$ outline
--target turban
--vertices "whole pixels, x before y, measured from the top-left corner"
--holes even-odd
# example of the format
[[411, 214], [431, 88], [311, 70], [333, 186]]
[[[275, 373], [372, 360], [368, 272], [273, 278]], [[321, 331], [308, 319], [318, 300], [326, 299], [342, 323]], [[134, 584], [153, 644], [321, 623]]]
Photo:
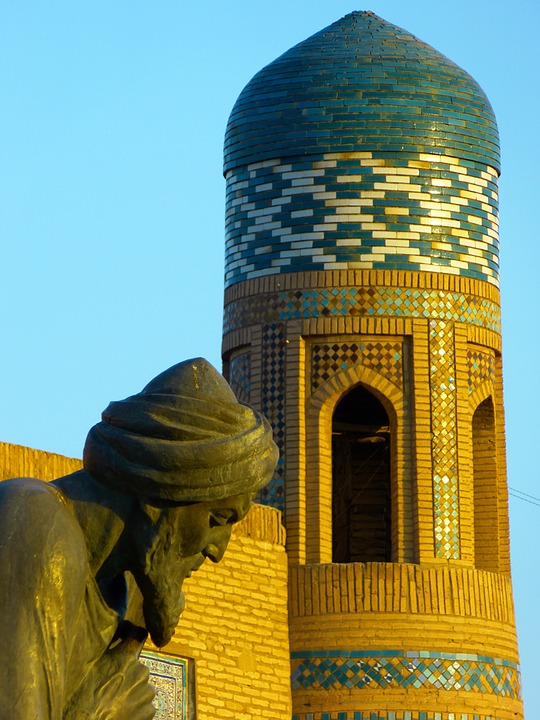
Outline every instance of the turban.
[[147, 501], [196, 502], [221, 499], [247, 492], [255, 492], [266, 484], [274, 471], [278, 455], [268, 421], [252, 409], [238, 402], [228, 384], [212, 365], [201, 357], [177, 364], [156, 377], [140, 393], [109, 405], [102, 415], [102, 421], [93, 427], [88, 434], [83, 455], [84, 467], [95, 480], [120, 492], [135, 495]]

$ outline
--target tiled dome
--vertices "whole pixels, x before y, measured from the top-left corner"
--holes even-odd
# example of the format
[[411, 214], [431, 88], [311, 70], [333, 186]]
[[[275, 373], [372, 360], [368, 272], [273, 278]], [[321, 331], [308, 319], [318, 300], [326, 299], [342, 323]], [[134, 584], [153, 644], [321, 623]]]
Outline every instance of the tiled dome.
[[252, 78], [236, 102], [229, 121], [225, 141], [225, 173], [227, 185], [225, 286], [261, 277], [287, 273], [338, 270], [404, 270], [453, 274], [498, 284], [498, 204], [499, 144], [495, 117], [485, 94], [469, 75], [437, 51], [405, 31], [368, 12], [354, 12], [288, 51]]
[[436, 153], [484, 163], [499, 170], [499, 144], [496, 123], [492, 109], [482, 89], [468, 74], [447, 58], [408, 32], [369, 12], [353, 12], [289, 50], [254, 76], [240, 95], [230, 116], [225, 141], [225, 170], [271, 158], [348, 151], [394, 151]]

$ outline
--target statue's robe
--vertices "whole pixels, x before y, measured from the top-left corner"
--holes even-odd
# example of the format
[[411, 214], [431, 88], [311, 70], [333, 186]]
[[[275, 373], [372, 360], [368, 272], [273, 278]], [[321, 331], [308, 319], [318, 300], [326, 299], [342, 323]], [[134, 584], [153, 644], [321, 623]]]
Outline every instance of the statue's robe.
[[90, 571], [85, 541], [80, 527], [56, 488], [42, 481], [25, 478], [0, 482], [0, 719], [5, 720], [61, 720], [63, 711], [86, 672], [105, 651], [114, 636], [120, 621], [119, 614], [106, 603]]

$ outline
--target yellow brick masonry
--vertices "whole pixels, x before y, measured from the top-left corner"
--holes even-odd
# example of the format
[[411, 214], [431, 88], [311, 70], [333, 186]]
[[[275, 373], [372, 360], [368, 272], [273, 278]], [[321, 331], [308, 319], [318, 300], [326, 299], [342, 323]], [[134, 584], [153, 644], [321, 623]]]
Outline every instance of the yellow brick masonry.
[[[291, 567], [289, 587], [290, 629], [291, 651], [312, 652], [323, 651], [372, 650], [376, 656], [380, 650], [436, 651], [444, 653], [470, 653], [519, 662], [514, 625], [514, 615], [510, 579], [500, 574], [452, 565], [445, 566], [381, 563], [356, 563]], [[301, 719], [308, 706], [316, 718], [318, 712], [349, 712], [351, 716], [355, 710], [383, 712], [404, 710], [448, 713], [493, 716], [496, 707], [498, 720], [522, 718], [521, 700], [462, 690], [441, 690], [434, 687], [351, 689], [335, 685], [330, 692], [321, 688], [297, 689], [294, 693], [294, 710]]]
[[[187, 607], [172, 642], [160, 652], [149, 643], [150, 650], [168, 655], [178, 655], [195, 660], [197, 719], [202, 720], [291, 720], [290, 668], [287, 608], [287, 561], [285, 551], [285, 534], [278, 511], [272, 508], [254, 505], [245, 519], [237, 525], [224, 559], [218, 566], [207, 562], [186, 584]], [[81, 460], [0, 442], [0, 480], [16, 477], [38, 477], [47, 481], [81, 468]]]
[[0, 481], [17, 477], [34, 477], [48, 481], [81, 469], [82, 465], [81, 460], [18, 445], [6, 443], [0, 443]]
[[[476, 570], [470, 567], [448, 566], [426, 566], [402, 563], [352, 563], [317, 565], [295, 566], [290, 568], [290, 594], [289, 605], [291, 618], [311, 617], [326, 615], [379, 612], [388, 613], [394, 612], [410, 616], [428, 615], [439, 616], [474, 617], [514, 626], [514, 614], [510, 579], [502, 574]], [[516, 662], [515, 634], [511, 656], [505, 657]], [[417, 627], [414, 632], [422, 639]]]

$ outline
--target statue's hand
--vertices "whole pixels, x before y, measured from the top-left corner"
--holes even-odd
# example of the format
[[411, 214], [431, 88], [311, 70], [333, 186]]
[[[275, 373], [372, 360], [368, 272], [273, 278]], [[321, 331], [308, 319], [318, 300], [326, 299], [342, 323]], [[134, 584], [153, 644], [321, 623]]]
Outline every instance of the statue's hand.
[[137, 660], [140, 647], [135, 648], [134, 640], [126, 639], [105, 653], [96, 663], [87, 675], [70, 701], [62, 720], [151, 720], [155, 715], [155, 709], [152, 703], [154, 698], [154, 689], [148, 684], [149, 670]]
[[109, 667], [108, 678], [97, 690], [95, 698], [96, 702], [92, 717], [96, 720], [151, 720], [155, 715], [155, 709], [153, 705], [154, 691], [148, 682], [149, 676], [148, 668], [140, 663], [138, 656], [127, 651], [122, 642], [119, 646], [109, 651], [103, 658], [104, 662]]

